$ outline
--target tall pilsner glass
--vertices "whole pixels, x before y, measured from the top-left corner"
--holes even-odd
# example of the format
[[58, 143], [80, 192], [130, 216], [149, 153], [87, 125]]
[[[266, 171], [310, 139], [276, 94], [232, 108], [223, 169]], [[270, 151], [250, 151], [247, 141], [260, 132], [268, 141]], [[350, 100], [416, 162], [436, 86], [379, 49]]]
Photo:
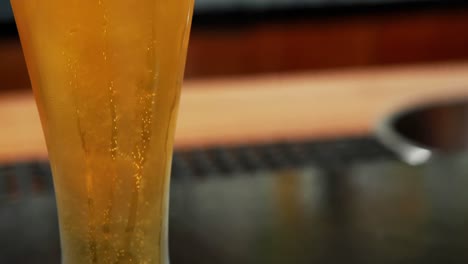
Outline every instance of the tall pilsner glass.
[[183, 77], [194, 0], [11, 0], [46, 140], [53, 173], [59, 216], [63, 264], [109, 263], [168, 264], [168, 198], [173, 140], [181, 85]]

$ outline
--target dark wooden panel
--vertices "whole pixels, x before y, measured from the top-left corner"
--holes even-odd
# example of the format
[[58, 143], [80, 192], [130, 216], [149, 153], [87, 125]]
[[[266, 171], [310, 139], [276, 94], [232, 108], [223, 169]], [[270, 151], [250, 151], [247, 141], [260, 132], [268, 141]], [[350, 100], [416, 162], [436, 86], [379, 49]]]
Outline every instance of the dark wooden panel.
[[0, 42], [0, 90], [9, 90], [19, 88], [29, 87], [29, 80], [26, 66], [21, 48], [18, 40], [14, 39], [8, 39]]
[[348, 67], [402, 63], [421, 63], [445, 60], [468, 60], [468, 35], [465, 31], [468, 27], [468, 8], [459, 10], [394, 13], [383, 15], [312, 20], [303, 19], [283, 24], [263, 24], [237, 31], [194, 31], [189, 53], [188, 68], [188, 77], [196, 77], [218, 75], [248, 74], [270, 72]]
[[380, 27], [377, 43], [378, 55], [375, 59], [377, 63], [399, 63], [425, 61], [430, 61], [456, 59], [464, 59], [468, 58], [468, 10], [461, 10], [456, 12], [444, 13], [437, 13], [433, 12], [416, 16], [406, 15], [383, 21]]
[[[324, 18], [302, 18], [285, 22], [266, 22], [238, 28], [229, 27], [224, 29], [220, 27], [205, 28], [196, 26], [192, 35], [187, 66], [187, 78], [196, 78], [304, 70], [391, 64], [420, 63], [449, 60], [468, 60], [468, 35], [465, 31], [468, 27], [468, 9], [461, 8], [457, 10], [393, 12], [373, 15]], [[0, 82], [2, 89], [29, 86], [25, 64], [18, 41], [14, 38], [0, 41]]]

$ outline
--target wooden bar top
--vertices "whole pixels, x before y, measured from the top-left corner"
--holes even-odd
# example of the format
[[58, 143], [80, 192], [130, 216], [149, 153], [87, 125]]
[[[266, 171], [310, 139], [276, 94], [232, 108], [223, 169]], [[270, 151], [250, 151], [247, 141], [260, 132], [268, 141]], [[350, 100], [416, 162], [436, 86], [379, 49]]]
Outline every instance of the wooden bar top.
[[[228, 79], [192, 80], [185, 83], [182, 98], [176, 138], [176, 148], [213, 145], [302, 139], [357, 135], [370, 133], [378, 120], [386, 114], [403, 106], [434, 100], [457, 98], [468, 95], [468, 62], [414, 66], [371, 68], [355, 70], [282, 74]], [[31, 92], [0, 94], [0, 162], [39, 158], [44, 159], [47, 155], [39, 120]]]

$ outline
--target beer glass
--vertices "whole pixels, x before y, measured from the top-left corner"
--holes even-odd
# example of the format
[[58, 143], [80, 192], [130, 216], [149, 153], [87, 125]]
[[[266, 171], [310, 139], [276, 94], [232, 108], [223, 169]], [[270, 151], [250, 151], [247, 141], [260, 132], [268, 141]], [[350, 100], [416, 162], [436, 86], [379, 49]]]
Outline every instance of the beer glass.
[[193, 0], [11, 0], [44, 132], [53, 174], [59, 217], [63, 264], [118, 264], [123, 263], [168, 264], [168, 203], [170, 172], [174, 133], [193, 9]]

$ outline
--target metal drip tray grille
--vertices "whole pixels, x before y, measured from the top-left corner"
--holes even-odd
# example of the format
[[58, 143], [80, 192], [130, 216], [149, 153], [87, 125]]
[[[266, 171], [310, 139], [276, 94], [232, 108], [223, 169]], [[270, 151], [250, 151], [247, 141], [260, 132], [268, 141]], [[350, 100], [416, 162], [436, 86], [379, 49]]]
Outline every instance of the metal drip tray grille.
[[298, 142], [282, 142], [270, 144], [247, 146], [224, 147], [203, 149], [195, 149], [178, 151], [174, 154], [172, 174], [173, 179], [190, 176], [229, 175], [239, 173], [246, 173], [260, 171], [268, 171], [302, 167], [310, 165], [326, 170], [330, 168], [345, 167], [355, 162], [372, 160], [386, 158], [393, 158], [393, 155], [372, 138], [366, 137], [364, 138], [358, 138], [322, 141]]
[[[313, 142], [284, 142], [271, 144], [247, 146], [221, 147], [202, 149], [195, 149], [175, 151], [173, 159], [172, 176], [173, 180], [184, 178], [201, 178], [227, 176], [242, 173], [254, 173], [260, 171], [270, 171], [294, 168], [299, 168], [310, 165], [324, 170], [344, 168], [355, 162], [392, 158], [394, 156], [372, 138], [353, 138], [348, 139]], [[0, 166], [0, 198], [4, 196], [17, 197], [34, 193], [53, 192], [53, 183], [50, 168], [47, 161], [33, 161]]]
[[32, 161], [33, 162], [10, 164], [0, 167], [0, 202], [2, 197], [6, 195], [12, 197], [27, 196], [36, 193], [53, 192], [53, 180], [48, 162]]

